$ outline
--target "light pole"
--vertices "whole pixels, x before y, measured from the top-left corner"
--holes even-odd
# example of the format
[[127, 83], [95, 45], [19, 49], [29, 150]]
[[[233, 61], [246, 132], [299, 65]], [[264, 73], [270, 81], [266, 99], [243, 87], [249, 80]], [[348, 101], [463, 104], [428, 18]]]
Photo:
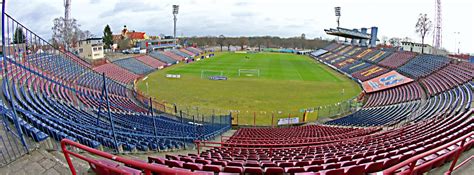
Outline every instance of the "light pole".
[[455, 38], [454, 49], [454, 53], [456, 53], [456, 49], [458, 54], [460, 53], [460, 47], [459, 49], [460, 45], [460, 41], [458, 41], [458, 38], [460, 34], [460, 32], [454, 32], [455, 35], [454, 40]]
[[146, 82], [147, 94], [148, 96], [149, 94], [149, 86], [148, 82]]
[[173, 37], [175, 38], [173, 38], [175, 41], [175, 45], [176, 43], [176, 28], [177, 16], [179, 9], [179, 5], [173, 5], [173, 7], [172, 5], [173, 9], [172, 13], [174, 17], [174, 26]]
[[335, 7], [335, 15], [337, 18], [337, 27], [339, 28], [340, 27], [340, 23], [341, 11], [341, 7]]

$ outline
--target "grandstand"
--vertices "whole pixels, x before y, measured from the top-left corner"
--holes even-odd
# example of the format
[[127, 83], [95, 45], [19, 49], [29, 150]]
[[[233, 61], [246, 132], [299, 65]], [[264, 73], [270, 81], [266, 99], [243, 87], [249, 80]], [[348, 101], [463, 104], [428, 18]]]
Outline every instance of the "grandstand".
[[138, 75], [144, 75], [152, 72], [155, 69], [141, 62], [134, 58], [126, 58], [124, 59], [119, 60], [112, 62], [117, 65], [118, 65], [123, 68]]
[[[300, 126], [270, 127], [240, 127], [228, 136], [224, 136], [231, 128], [233, 115], [192, 115], [172, 104], [157, 101], [135, 90], [133, 82], [149, 73], [203, 54], [202, 49], [190, 47], [165, 51], [153, 51], [145, 55], [117, 60], [93, 67], [67, 51], [59, 50], [28, 29], [26, 35], [36, 39], [29, 41], [32, 52], [27, 52], [21, 49], [6, 49], [5, 36], [13, 36], [12, 32], [19, 28], [27, 28], [3, 11], [4, 20], [3, 41], [3, 70], [2, 89], [3, 97], [0, 101], [0, 110], [3, 115], [0, 142], [1, 165], [6, 166], [19, 158], [5, 158], [16, 148], [21, 156], [41, 148], [59, 152], [65, 156], [58, 161], [68, 165], [68, 170], [73, 174], [217, 174], [261, 174], [354, 175], [375, 173], [392, 174], [422, 174], [443, 166], [451, 166], [451, 172], [462, 153], [469, 152], [474, 144], [473, 92], [474, 88], [474, 67], [472, 63], [455, 61], [443, 56], [373, 48], [336, 43], [332, 43], [309, 54], [311, 58], [357, 81], [365, 89], [359, 98], [357, 110], [323, 121]], [[85, 161], [86, 171], [76, 168]], [[41, 47], [41, 53], [33, 50]]]
[[[168, 154], [164, 157], [148, 156], [147, 160], [137, 160], [127, 167], [101, 159], [94, 164], [103, 165], [102, 170], [110, 169], [110, 165], [119, 166], [121, 171], [127, 172], [149, 170], [160, 172], [168, 172], [183, 173], [187, 172], [202, 173], [236, 173], [267, 174], [315, 172], [326, 174], [360, 174], [382, 172], [389, 174], [396, 172], [409, 172], [424, 173], [456, 159], [459, 152], [466, 151], [473, 145], [472, 92], [474, 87], [472, 65], [468, 63], [452, 63], [446, 58], [435, 58], [434, 63], [412, 70], [410, 65], [415, 65], [419, 63], [418, 59], [433, 58], [437, 56], [415, 57], [411, 62], [407, 52], [372, 50], [368, 52], [343, 56], [328, 49], [332, 44], [327, 48], [313, 52], [312, 56], [338, 70], [352, 74], [347, 74], [363, 82], [393, 70], [408, 70], [404, 74], [415, 79], [415, 81], [378, 91], [367, 93], [363, 108], [352, 114], [327, 122], [322, 125], [313, 125], [285, 128], [244, 128], [237, 130], [231, 137], [223, 137], [221, 142], [197, 141], [198, 154], [176, 155]], [[402, 56], [405, 63], [384, 60]], [[335, 65], [346, 61], [347, 66]], [[146, 167], [137, 163], [147, 161]], [[406, 165], [416, 162], [412, 169]], [[392, 128], [387, 130], [381, 129], [388, 126]], [[344, 61], [333, 61], [340, 58]], [[136, 167], [132, 170], [128, 170], [129, 167]], [[355, 58], [358, 61], [348, 61]], [[345, 52], [355, 49], [352, 47]], [[124, 159], [121, 163], [129, 162]]]

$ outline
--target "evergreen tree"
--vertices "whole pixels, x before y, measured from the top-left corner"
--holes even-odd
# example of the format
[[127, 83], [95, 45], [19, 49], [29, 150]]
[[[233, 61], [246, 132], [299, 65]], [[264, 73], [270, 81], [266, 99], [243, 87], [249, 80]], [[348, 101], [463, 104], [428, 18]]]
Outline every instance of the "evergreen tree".
[[106, 25], [104, 29], [103, 36], [103, 40], [104, 46], [106, 49], [110, 49], [110, 47], [113, 43], [113, 39], [112, 32], [109, 25]]
[[26, 37], [24, 33], [22, 28], [17, 28], [15, 31], [13, 40], [13, 44], [21, 44], [26, 42]]

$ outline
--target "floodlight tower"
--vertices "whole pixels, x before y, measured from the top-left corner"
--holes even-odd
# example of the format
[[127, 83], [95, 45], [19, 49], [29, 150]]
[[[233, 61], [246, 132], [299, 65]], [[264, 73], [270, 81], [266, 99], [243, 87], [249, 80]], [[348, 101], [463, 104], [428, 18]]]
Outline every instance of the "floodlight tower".
[[172, 8], [173, 6], [173, 11], [172, 11], [174, 18], [174, 31], [173, 36], [175, 40], [176, 38], [176, 28], [177, 16], [179, 9], [179, 5], [173, 5]]
[[71, 0], [64, 0], [65, 14], [65, 20], [69, 20], [70, 16], [70, 12]]
[[341, 7], [335, 7], [335, 15], [337, 19], [337, 27], [339, 28], [340, 27], [340, 23], [341, 11]]
[[[71, 4], [71, 0], [64, 0], [65, 13], [64, 18], [64, 29], [65, 31], [69, 31], [70, 29], [70, 18]], [[65, 42], [65, 49], [70, 49], [67, 47], [71, 46], [69, 44], [73, 45], [71, 44], [73, 43], [69, 43]]]
[[433, 46], [438, 49], [440, 49], [442, 46], [442, 23], [441, 4], [441, 0], [435, 0], [435, 24], [433, 40]]

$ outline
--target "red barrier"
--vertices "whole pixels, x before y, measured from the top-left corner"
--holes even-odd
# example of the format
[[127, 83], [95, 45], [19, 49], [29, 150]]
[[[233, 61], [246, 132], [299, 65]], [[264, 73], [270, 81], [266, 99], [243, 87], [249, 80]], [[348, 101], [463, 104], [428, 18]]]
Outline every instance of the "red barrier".
[[[89, 158], [80, 154], [71, 151], [67, 149], [67, 146], [74, 147], [95, 155], [108, 159], [125, 164], [143, 171], [145, 175], [152, 175], [152, 173], [158, 173], [166, 175], [187, 174], [193, 175], [201, 173], [196, 173], [185, 171], [177, 170], [156, 165], [148, 163], [145, 163], [128, 159], [118, 156], [101, 151], [94, 149], [76, 142], [64, 138], [61, 142], [61, 146], [63, 153], [71, 171], [72, 175], [77, 175], [74, 165], [72, 163], [70, 155], [91, 163], [95, 163], [98, 161], [95, 159]], [[124, 172], [120, 169], [115, 167], [106, 167], [110, 170], [114, 172]]]
[[[432, 163], [436, 160], [435, 159], [431, 160], [420, 165], [416, 166], [416, 163], [418, 160], [442, 150], [443, 150], [460, 142], [461, 142], [460, 146], [455, 149], [454, 151], [455, 157], [451, 164], [450, 168], [445, 174], [450, 175], [453, 170], [456, 163], [459, 157], [462, 152], [466, 147], [466, 145], [473, 144], [474, 140], [471, 140], [467, 143], [466, 144], [467, 139], [474, 135], [474, 132], [470, 132], [470, 133], [459, 138], [444, 145], [428, 151], [424, 153], [411, 158], [396, 165], [384, 171], [383, 172], [384, 175], [389, 175], [394, 174], [400, 169], [406, 166], [410, 166], [408, 170], [403, 170], [404, 172], [403, 174], [411, 175], [416, 171], [423, 165]], [[447, 153], [439, 157], [447, 157], [451, 154]]]

